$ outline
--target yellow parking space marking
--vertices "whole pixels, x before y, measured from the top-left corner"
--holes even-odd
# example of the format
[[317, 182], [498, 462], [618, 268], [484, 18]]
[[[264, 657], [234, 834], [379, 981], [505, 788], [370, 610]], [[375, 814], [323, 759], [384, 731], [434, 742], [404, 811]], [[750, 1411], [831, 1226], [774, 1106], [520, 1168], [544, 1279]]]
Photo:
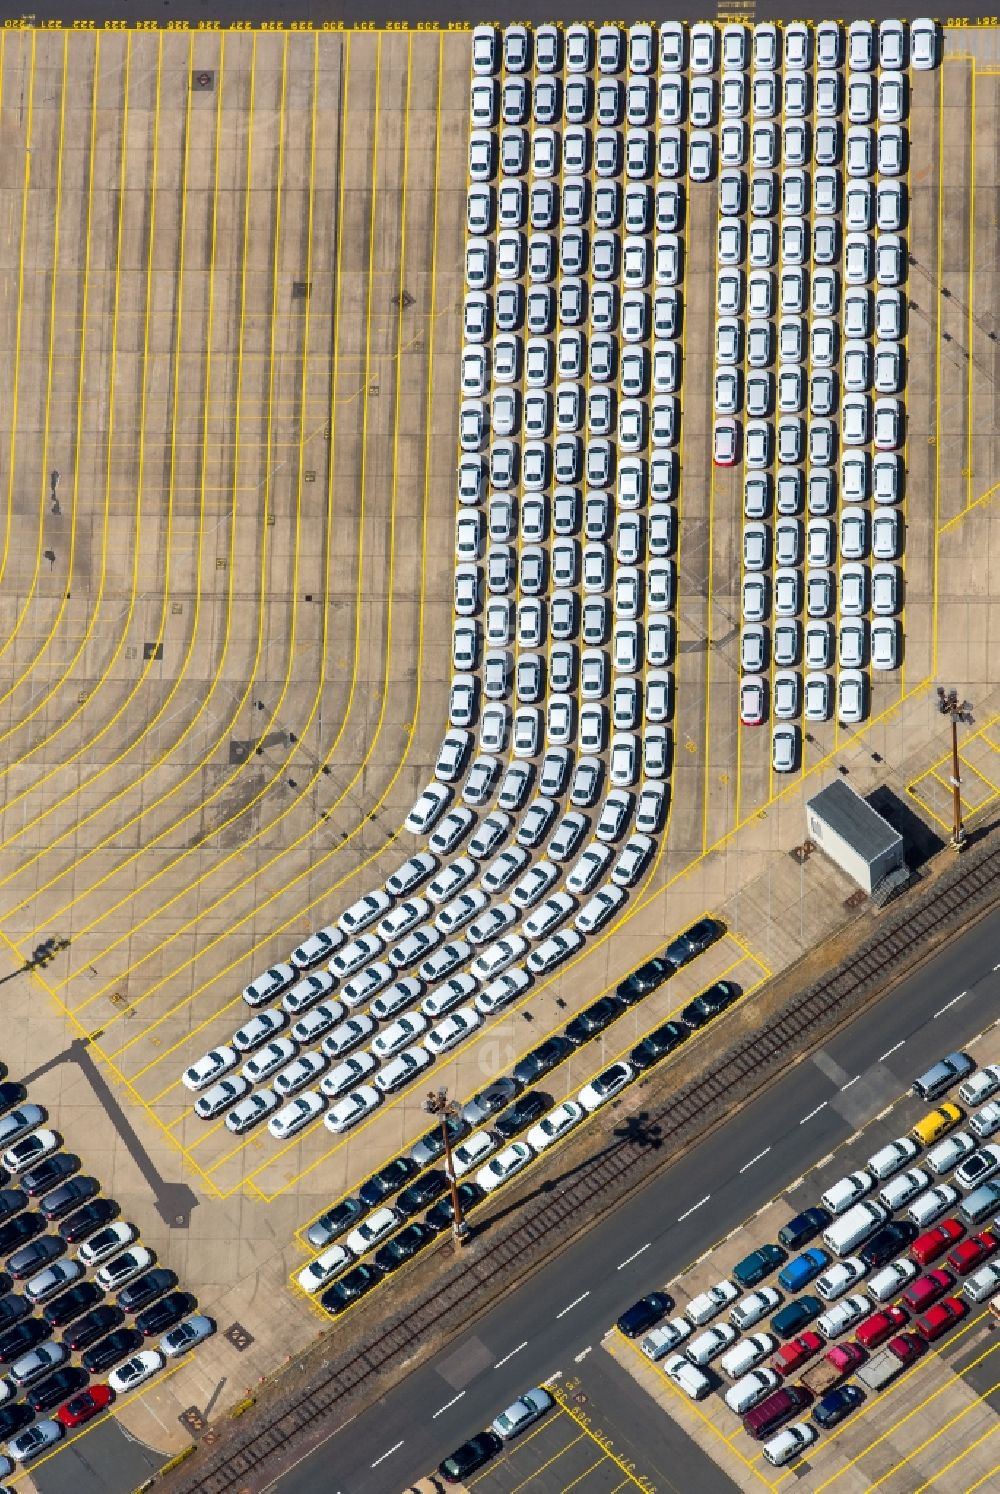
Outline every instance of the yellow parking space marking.
[[[990, 1427], [988, 1431], [968, 1445], [948, 1463], [941, 1468], [936, 1470], [933, 1476], [915, 1488], [911, 1494], [923, 1494], [936, 1486], [941, 1487], [940, 1480], [950, 1471], [955, 1468], [967, 1458], [973, 1451], [995, 1435], [1000, 1428], [1000, 1422]], [[986, 1480], [979, 1480], [972, 1487], [977, 1487]], [[905, 1461], [909, 1461], [908, 1453]]]
[[[682, 1406], [701, 1423], [703, 1431], [708, 1439], [724, 1442], [728, 1446], [728, 1440], [718, 1427], [712, 1422], [699, 1403], [692, 1400], [669, 1379], [661, 1368], [660, 1376], [672, 1399], [678, 1406]], [[728, 1449], [743, 1465], [749, 1474], [759, 1483], [770, 1490], [776, 1486], [740, 1450], [737, 1445]], [[645, 1368], [659, 1368], [644, 1357], [634, 1341], [626, 1339], [616, 1327], [613, 1331], [616, 1339]], [[685, 1416], [675, 1418], [681, 1427], [685, 1427]]]
[[[13, 496], [14, 490], [18, 419], [18, 402], [20, 379], [24, 301], [24, 275], [28, 233], [27, 219], [31, 170], [31, 157], [33, 137], [36, 34], [32, 28], [30, 46], [31, 50], [27, 97], [19, 249], [17, 307], [12, 382], [12, 408], [10, 434], [6, 454], [8, 472], [6, 513], [2, 556], [0, 560], [0, 587], [6, 576], [14, 505]], [[6, 63], [6, 33], [4, 33], [4, 48], [2, 61]]]
[[632, 1487], [642, 1489], [646, 1486], [624, 1460], [618, 1456], [610, 1445], [608, 1438], [595, 1432], [590, 1425], [591, 1418], [569, 1403], [568, 1396], [570, 1387], [580, 1382], [567, 1382], [567, 1388], [563, 1389], [550, 1383], [546, 1387], [552, 1395], [563, 1414], [579, 1428], [582, 1434], [600, 1447], [605, 1459], [615, 1465], [624, 1475], [623, 1484], [617, 1487]]
[[[930, 767], [907, 784], [907, 792], [917, 799], [925, 811], [929, 813], [943, 826], [950, 831], [952, 824], [950, 816], [951, 792], [951, 753], [943, 755]], [[1000, 749], [990, 734], [996, 729], [1000, 729], [1000, 716], [993, 716], [961, 742], [959, 750], [960, 772], [965, 790], [971, 787], [965, 773], [970, 772], [985, 783], [989, 790], [987, 796], [972, 801], [962, 794], [963, 804], [968, 804], [968, 814], [970, 818], [991, 804], [1000, 793], [1000, 784], [996, 783], [971, 760], [970, 755], [979, 744], [989, 749], [987, 760], [995, 753], [1000, 754]], [[940, 814], [935, 807], [936, 800], [929, 799], [928, 790], [932, 781], [938, 782], [946, 796], [944, 806]]]
[[994, 1486], [997, 1479], [1000, 1474], [1000, 1462], [997, 1462], [985, 1475], [968, 1486], [963, 1492], [963, 1494], [975, 1494], [975, 1492], [985, 1485]]
[[[852, 1428], [856, 1429], [875, 1418], [875, 1425], [884, 1425], [884, 1412], [904, 1385], [911, 1386], [925, 1377], [935, 1365], [939, 1373], [944, 1369], [945, 1375], [929, 1394], [863, 1447], [834, 1474], [814, 1488], [811, 1494], [819, 1494], [843, 1475], [844, 1467], [853, 1468], [885, 1441], [896, 1436], [913, 1418], [926, 1411], [943, 1394], [950, 1389], [955, 1377], [937, 1352], [928, 1352], [875, 1399], [870, 1400], [850, 1419], [826, 1438], [821, 1446], [828, 1447], [835, 1445], [838, 1437]], [[949, 1337], [949, 1347], [956, 1344], [988, 1316], [985, 1312], [965, 1323], [963, 1328]], [[1000, 1345], [992, 1345], [968, 1365], [963, 1366], [963, 1373], [983, 1363], [995, 1353]], [[995, 1390], [996, 1385], [966, 1406], [955, 1419], [959, 1420]], [[778, 1479], [778, 1484], [795, 1475], [789, 1470]]]

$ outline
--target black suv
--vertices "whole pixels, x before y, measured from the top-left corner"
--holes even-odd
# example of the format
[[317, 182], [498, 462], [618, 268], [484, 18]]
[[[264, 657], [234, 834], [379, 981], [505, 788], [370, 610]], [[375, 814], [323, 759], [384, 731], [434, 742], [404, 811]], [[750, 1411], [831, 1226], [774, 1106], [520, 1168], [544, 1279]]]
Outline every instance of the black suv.
[[539, 1119], [551, 1105], [551, 1098], [537, 1091], [531, 1091], [521, 1096], [495, 1120], [491, 1128], [505, 1139], [514, 1137], [527, 1126]]
[[43, 1379], [27, 1393], [27, 1400], [32, 1409], [37, 1413], [55, 1408], [86, 1384], [89, 1377], [84, 1369], [72, 1365], [57, 1370]]
[[51, 1222], [63, 1216], [76, 1205], [81, 1204], [98, 1193], [100, 1185], [95, 1178], [85, 1175], [79, 1175], [65, 1181], [42, 1198], [38, 1207], [46, 1219]]
[[11, 1328], [0, 1336], [0, 1363], [9, 1363], [31, 1350], [48, 1337], [50, 1332], [49, 1326], [40, 1318], [28, 1317]]
[[654, 956], [621, 981], [616, 988], [616, 993], [623, 1004], [630, 1005], [648, 995], [672, 975], [675, 967], [661, 956]]
[[373, 1208], [383, 1200], [400, 1190], [418, 1171], [417, 1165], [410, 1156], [400, 1156], [385, 1165], [369, 1178], [358, 1190], [358, 1198], [367, 1209]]
[[101, 1301], [104, 1294], [96, 1282], [83, 1281], [57, 1296], [42, 1309], [42, 1316], [51, 1327], [62, 1327]]
[[600, 998], [577, 1014], [567, 1025], [564, 1030], [565, 1037], [576, 1046], [580, 1046], [601, 1031], [622, 1014], [623, 1006], [616, 996], [607, 995]]
[[673, 1305], [673, 1299], [665, 1292], [653, 1292], [641, 1298], [622, 1314], [617, 1320], [617, 1326], [624, 1335], [630, 1338], [636, 1338], [654, 1326]]
[[[451, 1196], [445, 1196], [431, 1208], [425, 1217], [425, 1222], [433, 1229], [438, 1232], [449, 1228], [453, 1221], [453, 1210]], [[470, 1180], [466, 1180], [457, 1185], [458, 1197], [463, 1216], [482, 1199], [483, 1193], [477, 1184]]]
[[675, 1021], [667, 1021], [647, 1035], [630, 1053], [629, 1058], [633, 1065], [640, 1070], [646, 1069], [658, 1062], [681, 1044], [688, 1037], [688, 1029]]
[[529, 1051], [514, 1067], [512, 1071], [513, 1077], [520, 1083], [526, 1085], [533, 1082], [564, 1060], [573, 1050], [573, 1045], [564, 1037], [556, 1035], [547, 1039], [535, 1048]]
[[448, 1180], [444, 1170], [434, 1169], [417, 1179], [402, 1190], [395, 1201], [395, 1207], [408, 1218], [434, 1202], [448, 1188]]
[[143, 1341], [142, 1334], [134, 1329], [125, 1328], [114, 1331], [88, 1349], [82, 1356], [82, 1364], [89, 1373], [99, 1373], [110, 1368], [142, 1346]]
[[80, 1158], [72, 1154], [59, 1152], [44, 1159], [23, 1174], [19, 1181], [20, 1185], [29, 1196], [36, 1197], [48, 1191], [55, 1185], [79, 1169]]
[[118, 1306], [106, 1303], [95, 1308], [72, 1324], [63, 1334], [63, 1341], [71, 1351], [80, 1351], [90, 1346], [104, 1335], [124, 1322], [124, 1314]]
[[343, 1311], [378, 1283], [383, 1277], [382, 1271], [373, 1264], [362, 1262], [351, 1269], [323, 1293], [320, 1300], [322, 1305], [329, 1314], [335, 1315]]
[[110, 1222], [120, 1212], [117, 1204], [106, 1198], [97, 1198], [85, 1204], [70, 1215], [58, 1227], [58, 1232], [64, 1240], [71, 1243], [81, 1240], [94, 1233], [96, 1229]]
[[396, 1235], [377, 1250], [373, 1261], [380, 1271], [388, 1274], [413, 1257], [436, 1238], [438, 1232], [422, 1221], [412, 1221], [400, 1230]]
[[132, 1313], [139, 1311], [165, 1292], [178, 1286], [178, 1279], [175, 1273], [167, 1268], [159, 1267], [148, 1271], [125, 1286], [118, 1294], [118, 1303], [125, 1312]]
[[680, 1014], [680, 1019], [693, 1030], [705, 1025], [742, 995], [742, 987], [736, 983], [726, 980], [720, 980], [710, 986], [685, 1007]]
[[725, 925], [711, 918], [705, 918], [699, 920], [671, 942], [663, 952], [663, 959], [676, 969], [687, 963], [705, 950], [726, 932]]

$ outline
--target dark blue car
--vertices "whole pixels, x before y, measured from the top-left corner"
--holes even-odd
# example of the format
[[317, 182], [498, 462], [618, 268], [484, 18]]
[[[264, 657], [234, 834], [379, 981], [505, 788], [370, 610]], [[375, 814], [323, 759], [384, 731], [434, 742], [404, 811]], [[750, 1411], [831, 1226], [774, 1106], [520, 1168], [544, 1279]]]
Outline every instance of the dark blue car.
[[831, 1391], [821, 1398], [813, 1410], [813, 1418], [821, 1428], [831, 1428], [851, 1414], [865, 1399], [863, 1391], [855, 1384], [849, 1384]]
[[829, 1265], [831, 1258], [828, 1252], [817, 1247], [810, 1248], [786, 1264], [778, 1274], [777, 1280], [781, 1287], [788, 1292], [796, 1292], [811, 1281]]
[[739, 1261], [733, 1269], [732, 1274], [735, 1281], [747, 1288], [755, 1287], [787, 1259], [787, 1252], [775, 1244], [767, 1243], [752, 1252]]
[[832, 1217], [828, 1210], [819, 1206], [814, 1206], [803, 1211], [792, 1219], [778, 1231], [778, 1240], [789, 1249], [796, 1250], [806, 1244], [831, 1222]]

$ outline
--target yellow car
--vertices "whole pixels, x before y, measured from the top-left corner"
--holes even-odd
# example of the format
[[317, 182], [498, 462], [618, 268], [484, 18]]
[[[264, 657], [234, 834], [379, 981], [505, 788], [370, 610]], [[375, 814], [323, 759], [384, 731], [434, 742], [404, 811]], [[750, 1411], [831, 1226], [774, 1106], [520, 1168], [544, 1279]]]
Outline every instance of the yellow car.
[[963, 1112], [957, 1105], [947, 1102], [937, 1109], [929, 1113], [914, 1125], [910, 1133], [913, 1139], [924, 1147], [928, 1147], [962, 1121], [964, 1117]]

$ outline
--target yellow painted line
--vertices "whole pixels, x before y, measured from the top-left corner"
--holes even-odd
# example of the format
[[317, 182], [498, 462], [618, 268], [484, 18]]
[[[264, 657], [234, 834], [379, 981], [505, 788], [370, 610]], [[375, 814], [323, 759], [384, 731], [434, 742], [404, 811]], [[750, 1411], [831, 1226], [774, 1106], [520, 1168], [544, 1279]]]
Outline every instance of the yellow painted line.
[[[692, 1413], [701, 1423], [704, 1430], [710, 1437], [726, 1444], [728, 1449], [744, 1466], [753, 1477], [770, 1490], [776, 1486], [736, 1447], [729, 1448], [726, 1437], [704, 1412], [699, 1404], [691, 1399], [668, 1379], [660, 1366], [654, 1366], [660, 1369], [663, 1381], [673, 1399]], [[613, 1331], [624, 1347], [634, 1356], [640, 1356], [640, 1351], [634, 1342], [626, 1339], [616, 1327]], [[678, 1426], [686, 1430], [684, 1418], [677, 1417]], [[651, 1363], [642, 1356], [641, 1361], [644, 1367], [648, 1368]]]
[[942, 534], [965, 519], [973, 510], [990, 501], [1000, 492], [1000, 482], [994, 484], [976, 499], [938, 528], [938, 533]]
[[[42, 451], [47, 456], [51, 408], [53, 373], [53, 357], [55, 342], [56, 296], [59, 274], [60, 229], [63, 186], [66, 102], [68, 61], [68, 35], [64, 34], [60, 95], [56, 174], [56, 190], [53, 223], [51, 281], [49, 300], [47, 369], [43, 424]], [[6, 635], [0, 645], [0, 662], [19, 633], [36, 591], [41, 568], [44, 539], [44, 495], [39, 508], [34, 574], [12, 626], [3, 630]], [[14, 481], [16, 432], [16, 425], [12, 432], [9, 460], [10, 482]], [[32, 68], [36, 58], [32, 44]]]
[[[91, 270], [91, 234], [98, 93], [100, 84], [100, 32], [95, 37], [91, 94], [86, 219], [84, 235], [86, 245], [82, 278], [83, 289], [76, 394], [76, 415], [66, 588], [62, 591], [59, 606], [40, 647], [0, 697], [1, 708], [29, 678], [53, 642], [65, 612], [73, 582], [78, 528], [77, 517], [84, 398], [87, 325]], [[67, 33], [64, 39], [62, 103], [61, 107], [50, 311], [50, 336], [48, 370], [42, 444], [38, 542], [34, 580], [14, 626], [0, 650], [0, 659], [17, 637], [22, 621], [30, 609], [40, 573], [49, 477], [50, 425], [52, 395], [57, 289], [59, 278], [59, 231], [63, 182], [63, 147], [69, 50]], [[89, 628], [74, 657], [62, 668], [58, 678], [27, 713], [17, 709], [15, 723], [0, 735], [0, 745], [38, 715], [66, 683], [89, 635]], [[107, 509], [102, 537], [102, 567], [100, 585], [91, 624], [101, 603], [107, 542]], [[116, 257], [114, 328], [117, 332], [117, 273], [119, 261]], [[123, 120], [122, 176], [124, 172], [124, 133], [127, 128], [127, 95]], [[119, 197], [119, 252], [122, 201]], [[111, 408], [108, 415], [109, 425], [114, 416]], [[124, 83], [127, 91], [127, 60]], [[113, 349], [111, 383], [113, 391]], [[126, 58], [131, 46], [126, 42]]]
[[988, 1483], [992, 1486], [1000, 1473], [1000, 1463], [997, 1463], [982, 1477], [967, 1487], [963, 1494], [973, 1494], [982, 1487]]
[[569, 1404], [564, 1394], [557, 1387], [550, 1387], [550, 1392], [565, 1414], [580, 1428], [583, 1433], [601, 1449], [605, 1459], [615, 1464], [631, 1483], [636, 1483], [630, 1471], [618, 1456], [608, 1447], [604, 1441], [597, 1441], [587, 1424]]
[[972, 499], [973, 473], [973, 438], [974, 418], [973, 411], [974, 365], [973, 343], [974, 335], [973, 309], [974, 297], [975, 234], [976, 154], [977, 144], [976, 121], [976, 62], [974, 58], [971, 65], [970, 132], [970, 160], [968, 273], [967, 296], [967, 445], [966, 468], [966, 510], [970, 506]]
[[[970, 1453], [980, 1446], [1000, 1430], [1000, 1423], [994, 1422], [987, 1431], [963, 1448], [959, 1453], [940, 1469], [936, 1470], [935, 1474], [917, 1487], [911, 1494], [924, 1494], [936, 1485], [940, 1487], [939, 1481], [968, 1457]], [[952, 1426], [959, 1418], [955, 1418], [946, 1426]], [[910, 1456], [908, 1452], [905, 1461], [909, 1461]], [[978, 1480], [979, 1484], [985, 1480]]]
[[[23, 311], [24, 307], [24, 270], [27, 239], [27, 212], [30, 186], [35, 68], [35, 32], [31, 33], [31, 56], [28, 89], [22, 190], [16, 327], [13, 365], [11, 431], [6, 454], [8, 470], [6, 514], [2, 556], [0, 560], [0, 586], [6, 577], [13, 510], [13, 502], [16, 456]], [[6, 46], [4, 46], [4, 62], [6, 62]]]
[[941, 459], [942, 350], [941, 327], [943, 275], [944, 167], [944, 77], [945, 69], [943, 65], [938, 69], [938, 190], [936, 276], [936, 308], [935, 323], [936, 335], [934, 389], [935, 393], [934, 435], [934, 524], [935, 540], [933, 549], [932, 618], [932, 652], [931, 677], [936, 676], [938, 667], [938, 609], [940, 565]]

